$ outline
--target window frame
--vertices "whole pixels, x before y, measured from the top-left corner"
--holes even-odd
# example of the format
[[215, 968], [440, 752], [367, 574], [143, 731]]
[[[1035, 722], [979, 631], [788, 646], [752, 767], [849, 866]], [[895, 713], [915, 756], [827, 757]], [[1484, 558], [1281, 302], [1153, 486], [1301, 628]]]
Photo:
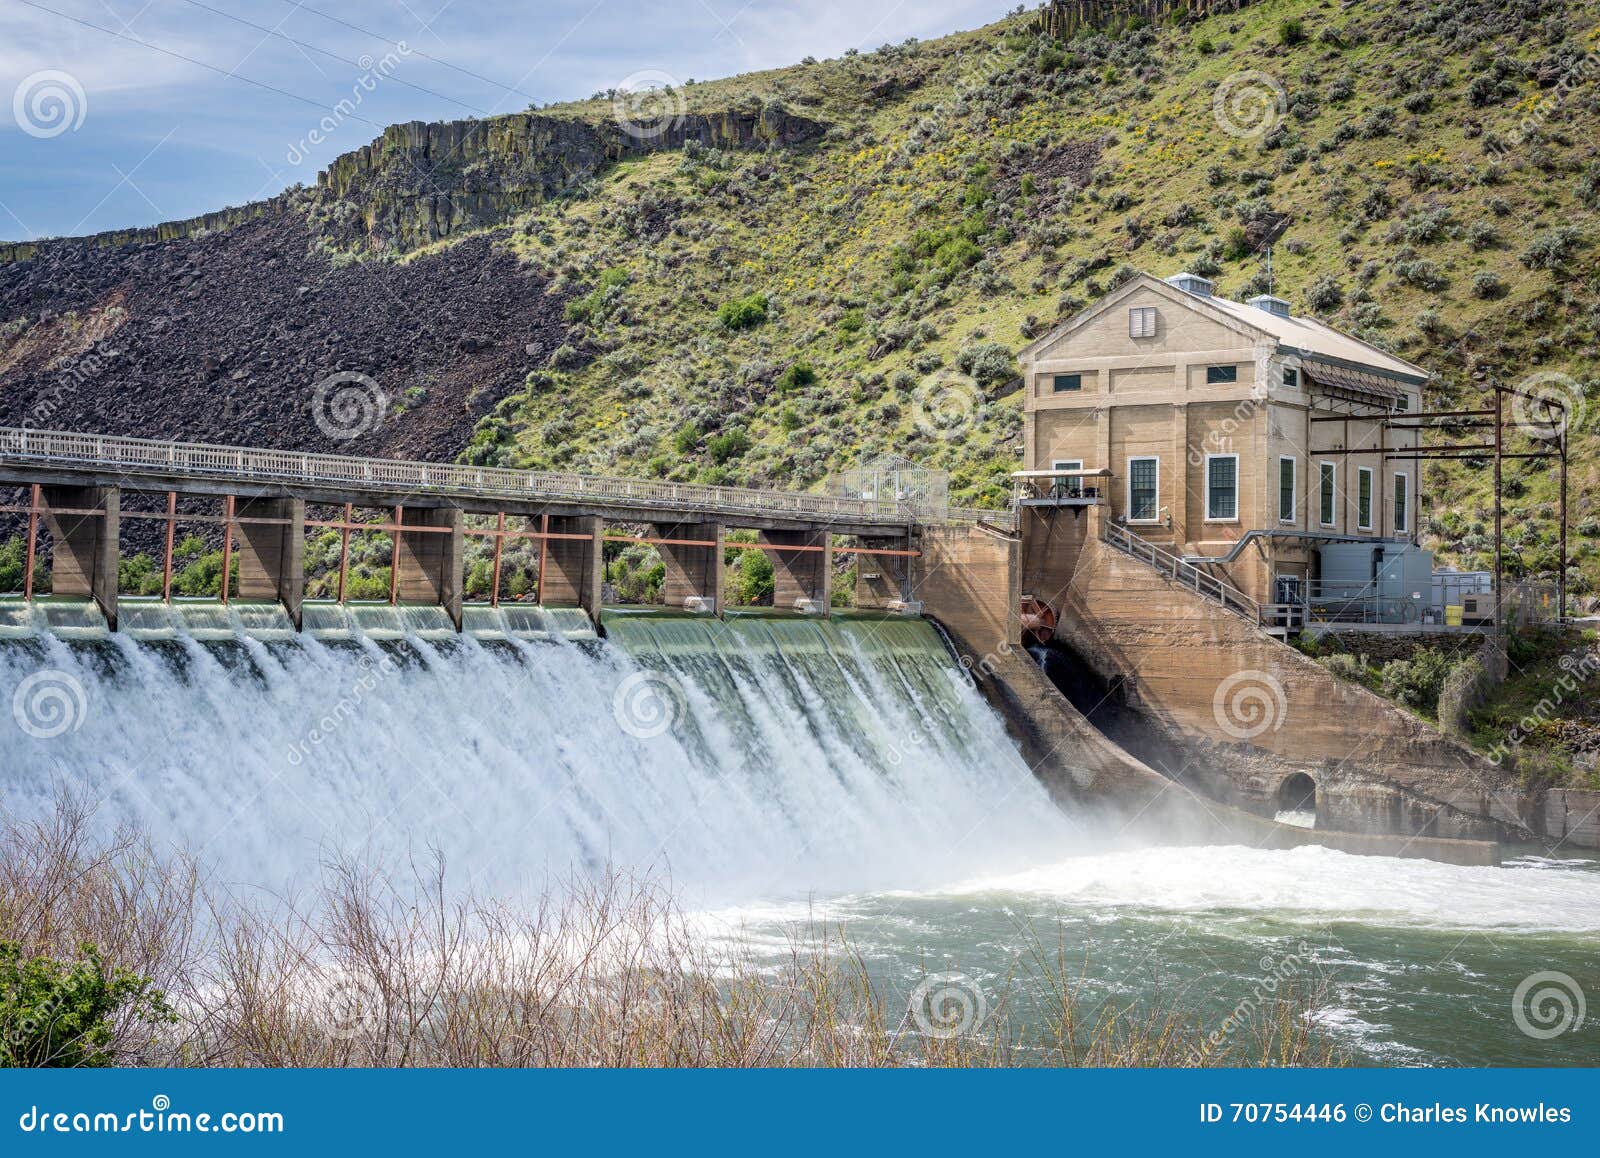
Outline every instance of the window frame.
[[[1157, 337], [1159, 328], [1159, 315], [1155, 306], [1136, 306], [1128, 308], [1128, 335], [1131, 340], [1145, 340]], [[1141, 322], [1148, 320], [1148, 332], [1140, 332], [1141, 327], [1136, 327], [1136, 318]]]
[[[1233, 385], [1238, 383], [1238, 364], [1209, 364], [1205, 366], [1206, 378], [1205, 385]], [[1213, 378], [1213, 373], [1221, 374], [1226, 373], [1231, 376]]]
[[1284, 387], [1295, 389], [1300, 388], [1300, 371], [1297, 367], [1289, 366], [1284, 366], [1282, 369], [1283, 379], [1282, 383]]
[[[1127, 475], [1125, 491], [1125, 519], [1127, 523], [1144, 525], [1160, 523], [1160, 487], [1161, 461], [1159, 455], [1129, 455], [1126, 461]], [[1134, 485], [1133, 468], [1136, 462], [1154, 462], [1155, 472], [1152, 500], [1152, 516], [1145, 518], [1135, 518], [1134, 513], [1133, 486]]]
[[[1411, 526], [1409, 517], [1411, 497], [1409, 471], [1396, 470], [1393, 475], [1393, 484], [1394, 490], [1391, 496], [1394, 501], [1393, 522], [1395, 536], [1411, 535]], [[1403, 501], [1401, 495], [1402, 488], [1404, 492]]]
[[[1363, 531], [1373, 531], [1374, 468], [1362, 466], [1357, 468], [1356, 525], [1357, 529]], [[1361, 510], [1364, 502], [1366, 510]], [[1363, 485], [1365, 490], [1365, 495], [1363, 498]]]
[[[1236, 451], [1222, 453], [1208, 453], [1205, 457], [1204, 496], [1204, 523], [1238, 523], [1240, 519], [1240, 475], [1239, 468], [1240, 456]], [[1234, 511], [1231, 516], [1217, 516], [1212, 514], [1212, 462], [1223, 459], [1232, 460], [1234, 472], [1233, 487], [1233, 497]]]
[[[1280, 455], [1278, 459], [1279, 466], [1278, 485], [1278, 519], [1280, 523], [1293, 525], [1298, 523], [1298, 457], [1291, 455]], [[1290, 465], [1289, 490], [1289, 514], [1285, 516], [1283, 508], [1283, 466], [1286, 462]]]
[[[1326, 528], [1338, 527], [1339, 500], [1338, 473], [1338, 462], [1329, 460], [1319, 460], [1318, 494], [1319, 500], [1319, 526]], [[1325, 507], [1322, 501], [1322, 485], [1325, 479], [1330, 482], [1329, 493]], [[1330, 514], [1332, 518], [1322, 518], [1324, 509]]]
[[[1060, 373], [1051, 375], [1051, 394], [1081, 392], [1083, 388], [1082, 373]], [[1059, 383], [1064, 379], [1072, 379], [1076, 381], [1076, 385], [1070, 386], [1063, 386]]]

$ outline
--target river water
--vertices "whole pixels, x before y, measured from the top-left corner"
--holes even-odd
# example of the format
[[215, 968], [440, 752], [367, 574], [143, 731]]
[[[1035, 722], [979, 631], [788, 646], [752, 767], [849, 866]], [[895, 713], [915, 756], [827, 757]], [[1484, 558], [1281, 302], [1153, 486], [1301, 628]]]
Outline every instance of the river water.
[[1582, 1026], [1545, 1038], [1525, 1010], [1552, 982], [1525, 985], [1520, 1020], [1513, 999], [1527, 978], [1547, 972], [1572, 995], [1600, 1001], [1600, 864], [1583, 854], [1517, 856], [1500, 868], [1473, 868], [1300, 849], [1134, 847], [1098, 818], [1061, 811], [1049, 798], [929, 625], [903, 620], [739, 618], [723, 622], [621, 612], [608, 617], [606, 642], [429, 640], [135, 642], [125, 637], [69, 642], [44, 634], [0, 645], [0, 801], [14, 815], [44, 814], [64, 786], [98, 801], [104, 824], [129, 821], [205, 860], [229, 887], [283, 892], [337, 853], [394, 864], [424, 848], [442, 851], [456, 883], [480, 892], [534, 895], [560, 876], [619, 866], [669, 879], [710, 939], [733, 939], [779, 959], [798, 928], [841, 929], [887, 993], [909, 992], [929, 971], [957, 975], [989, 1012], [1026, 1027], [1043, 990], [1046, 962], [1079, 980], [1086, 1000], [1161, 998], [1215, 1022], [1287, 976], [1317, 989], [1317, 1022], [1359, 1060], [1379, 1064], [1600, 1064], [1600, 1005]]

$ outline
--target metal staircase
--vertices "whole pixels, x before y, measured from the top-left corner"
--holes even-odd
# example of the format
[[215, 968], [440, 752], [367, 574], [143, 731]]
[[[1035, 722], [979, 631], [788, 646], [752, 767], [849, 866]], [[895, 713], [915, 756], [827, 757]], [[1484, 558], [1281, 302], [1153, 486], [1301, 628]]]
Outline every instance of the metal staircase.
[[1268, 634], [1282, 639], [1303, 624], [1296, 613], [1303, 610], [1299, 604], [1261, 604], [1227, 581], [1206, 572], [1172, 552], [1133, 533], [1126, 526], [1107, 520], [1101, 537], [1105, 543], [1150, 566], [1165, 577], [1205, 599], [1264, 629]]

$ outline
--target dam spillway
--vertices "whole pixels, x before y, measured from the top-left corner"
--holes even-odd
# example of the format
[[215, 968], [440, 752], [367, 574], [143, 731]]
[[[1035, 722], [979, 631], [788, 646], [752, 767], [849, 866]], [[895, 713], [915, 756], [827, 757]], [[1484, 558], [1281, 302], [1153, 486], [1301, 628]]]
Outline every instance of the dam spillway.
[[[45, 633], [0, 644], [0, 684], [18, 715], [5, 732], [6, 808], [43, 814], [61, 786], [100, 802], [105, 823], [131, 822], [211, 862], [232, 880], [279, 886], [337, 854], [393, 860], [435, 847], [454, 868], [497, 890], [535, 889], [546, 876], [609, 864], [640, 872], [662, 871], [694, 889], [736, 895], [756, 881], [782, 895], [822, 888], [907, 887], [965, 873], [1024, 867], [1072, 847], [1074, 823], [1056, 809], [930, 625], [916, 620], [742, 616], [723, 621], [623, 612], [611, 615], [608, 641], [573, 641], [563, 629], [532, 639], [390, 637], [386, 630], [340, 639], [197, 638], [192, 634], [71, 640]], [[184, 622], [224, 624], [195, 611]]]

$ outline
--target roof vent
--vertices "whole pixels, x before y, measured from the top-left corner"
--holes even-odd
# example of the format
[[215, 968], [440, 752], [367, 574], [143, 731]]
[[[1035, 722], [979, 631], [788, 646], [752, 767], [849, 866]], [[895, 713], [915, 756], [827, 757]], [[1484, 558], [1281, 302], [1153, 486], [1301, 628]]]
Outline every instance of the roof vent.
[[1208, 279], [1186, 272], [1181, 272], [1165, 279], [1166, 283], [1193, 295], [1207, 298], [1211, 297], [1214, 289], [1214, 283]]
[[1287, 301], [1269, 294], [1261, 294], [1248, 299], [1248, 304], [1256, 308], [1277, 316], [1285, 318], [1291, 317], [1290, 305]]

